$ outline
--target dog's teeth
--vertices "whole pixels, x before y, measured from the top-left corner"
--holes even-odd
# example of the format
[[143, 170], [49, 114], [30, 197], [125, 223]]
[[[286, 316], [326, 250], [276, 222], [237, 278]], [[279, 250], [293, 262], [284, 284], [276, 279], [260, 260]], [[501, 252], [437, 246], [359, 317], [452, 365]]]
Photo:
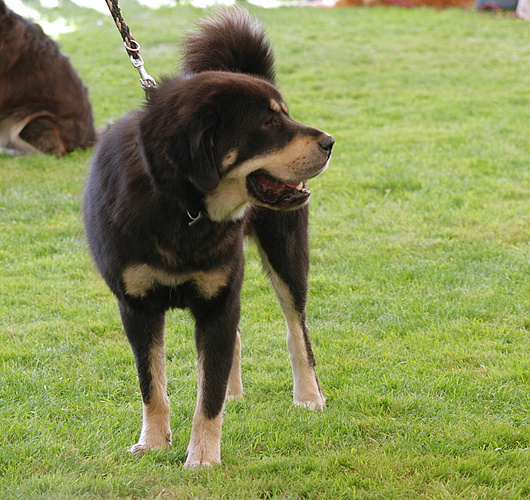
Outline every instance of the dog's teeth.
[[304, 187], [304, 183], [302, 182], [300, 182], [299, 185], [296, 186], [296, 189], [300, 191], [302, 191], [303, 187]]

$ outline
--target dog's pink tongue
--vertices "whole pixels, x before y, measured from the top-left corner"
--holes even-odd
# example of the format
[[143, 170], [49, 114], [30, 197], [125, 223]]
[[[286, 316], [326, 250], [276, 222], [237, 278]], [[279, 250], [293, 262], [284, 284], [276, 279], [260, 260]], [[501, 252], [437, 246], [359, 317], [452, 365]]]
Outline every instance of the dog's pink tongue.
[[267, 177], [263, 176], [259, 176], [259, 180], [262, 185], [262, 186], [266, 187], [271, 190], [277, 191], [277, 192], [282, 190], [285, 184], [275, 181]]
[[259, 181], [263, 189], [269, 192], [273, 192], [279, 194], [285, 191], [290, 190], [300, 190], [304, 183], [286, 183], [263, 176], [259, 176]]

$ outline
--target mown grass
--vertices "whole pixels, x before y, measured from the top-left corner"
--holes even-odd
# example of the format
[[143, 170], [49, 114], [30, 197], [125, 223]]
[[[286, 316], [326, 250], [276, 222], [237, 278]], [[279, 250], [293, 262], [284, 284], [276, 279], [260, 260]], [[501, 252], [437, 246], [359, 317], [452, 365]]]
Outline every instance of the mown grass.
[[[312, 269], [308, 312], [321, 382], [329, 403], [325, 412], [317, 414], [292, 406], [290, 371], [284, 346], [284, 325], [276, 302], [261, 271], [254, 248], [249, 248], [242, 317], [245, 400], [229, 404], [225, 418], [222, 467], [189, 471], [182, 468], [195, 400], [195, 358], [191, 322], [186, 312], [171, 313], [168, 322], [168, 371], [174, 444], [169, 451], [134, 459], [126, 450], [138, 437], [141, 409], [132, 356], [123, 334], [114, 300], [95, 272], [86, 251], [80, 218], [80, 200], [90, 152], [78, 152], [64, 159], [0, 157], [0, 490], [2, 498], [234, 498], [463, 498], [516, 499], [530, 496], [529, 220], [530, 198], [530, 35], [525, 21], [458, 10], [348, 9], [344, 10], [288, 9], [254, 10], [267, 27], [276, 49], [280, 86], [295, 117], [331, 132], [338, 141], [330, 169], [312, 183]], [[130, 66], [110, 17], [66, 4], [52, 15], [67, 15], [79, 28], [59, 40], [90, 88], [99, 127], [139, 105], [142, 95], [135, 70]], [[155, 11], [120, 1], [151, 74], [168, 73], [174, 68], [181, 36], [203, 12], [185, 7]]]

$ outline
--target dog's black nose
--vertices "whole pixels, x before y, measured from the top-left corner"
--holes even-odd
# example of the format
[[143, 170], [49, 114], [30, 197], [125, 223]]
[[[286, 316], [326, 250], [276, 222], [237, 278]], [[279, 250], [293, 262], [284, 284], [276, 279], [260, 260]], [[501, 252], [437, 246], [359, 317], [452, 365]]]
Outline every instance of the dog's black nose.
[[319, 142], [320, 147], [325, 151], [329, 153], [331, 153], [332, 148], [335, 142], [334, 138], [330, 135], [326, 133], [323, 133], [321, 138]]

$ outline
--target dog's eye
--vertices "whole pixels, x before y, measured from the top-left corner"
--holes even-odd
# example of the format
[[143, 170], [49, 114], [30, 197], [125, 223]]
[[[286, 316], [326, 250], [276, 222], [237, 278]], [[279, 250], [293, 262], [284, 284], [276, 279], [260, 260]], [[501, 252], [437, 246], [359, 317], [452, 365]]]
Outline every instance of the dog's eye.
[[274, 116], [270, 116], [264, 123], [264, 126], [267, 127], [273, 127], [277, 125], [278, 123], [276, 116], [272, 115]]

